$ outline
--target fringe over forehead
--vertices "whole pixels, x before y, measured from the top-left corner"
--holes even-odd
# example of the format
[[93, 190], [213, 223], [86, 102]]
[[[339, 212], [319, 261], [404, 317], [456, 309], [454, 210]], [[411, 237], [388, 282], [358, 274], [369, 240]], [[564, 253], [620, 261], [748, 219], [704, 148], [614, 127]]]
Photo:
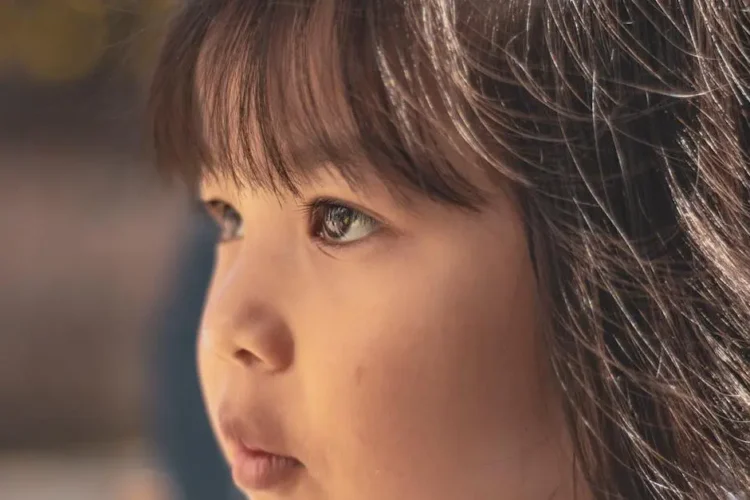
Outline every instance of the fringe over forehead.
[[[490, 165], [489, 173], [506, 170], [496, 159], [498, 151], [489, 151], [473, 124], [481, 123], [478, 98], [470, 80], [468, 41], [460, 39], [461, 25], [474, 19], [477, 7], [468, 1], [462, 12], [446, 11], [447, 2], [369, 2], [352, 0], [266, 1], [219, 0], [190, 3], [178, 16], [164, 48], [152, 91], [153, 123], [158, 163], [169, 172], [176, 172], [194, 183], [205, 177], [223, 178], [248, 187], [296, 192], [320, 165], [336, 168], [351, 184], [359, 182], [364, 172], [373, 171], [390, 186], [409, 186], [437, 200], [468, 206], [481, 202], [482, 192], [466, 179], [467, 168]], [[495, 31], [503, 25], [485, 16], [484, 23], [491, 23]], [[504, 25], [512, 24], [513, 16], [505, 16]]]

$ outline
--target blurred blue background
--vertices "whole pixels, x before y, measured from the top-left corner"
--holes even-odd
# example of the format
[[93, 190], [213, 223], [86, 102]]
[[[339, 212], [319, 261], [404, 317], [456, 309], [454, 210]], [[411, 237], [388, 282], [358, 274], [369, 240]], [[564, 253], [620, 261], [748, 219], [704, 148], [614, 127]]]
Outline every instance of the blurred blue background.
[[[13, 500], [222, 498], [225, 476], [200, 409], [192, 358], [194, 334], [211, 261], [209, 233], [179, 189], [167, 189], [152, 167], [144, 126], [145, 94], [161, 36], [177, 0], [0, 0], [0, 287], [0, 499]], [[192, 466], [200, 469], [187, 493], [183, 491]]]

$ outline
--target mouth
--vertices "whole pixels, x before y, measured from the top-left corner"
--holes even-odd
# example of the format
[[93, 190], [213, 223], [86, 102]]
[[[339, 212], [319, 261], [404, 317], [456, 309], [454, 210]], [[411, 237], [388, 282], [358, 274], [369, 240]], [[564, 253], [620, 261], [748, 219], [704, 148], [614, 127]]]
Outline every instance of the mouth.
[[282, 453], [277, 449], [262, 445], [250, 435], [251, 433], [237, 421], [231, 421], [222, 424], [222, 433], [226, 440], [231, 469], [234, 482], [242, 489], [256, 492], [278, 488], [291, 483], [294, 478], [304, 466], [297, 458]]
[[290, 481], [292, 477], [303, 465], [294, 457], [279, 455], [256, 449], [252, 449], [239, 445], [235, 451], [232, 463], [232, 475], [235, 482], [241, 487], [248, 490], [259, 491], [272, 489]]

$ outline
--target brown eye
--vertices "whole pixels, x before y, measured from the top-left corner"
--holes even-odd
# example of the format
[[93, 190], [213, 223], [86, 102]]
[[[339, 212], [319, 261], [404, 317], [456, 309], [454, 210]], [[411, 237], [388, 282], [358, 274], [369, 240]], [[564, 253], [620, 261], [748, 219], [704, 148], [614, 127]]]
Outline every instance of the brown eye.
[[321, 201], [314, 206], [311, 215], [311, 232], [313, 236], [325, 243], [336, 245], [342, 245], [356, 242], [370, 235], [380, 227], [380, 223], [373, 218], [355, 209], [340, 203], [328, 201]]
[[226, 242], [239, 239], [243, 236], [244, 232], [242, 217], [236, 209], [229, 204], [223, 201], [215, 199], [205, 202], [206, 209], [217, 225], [220, 233], [219, 242]]

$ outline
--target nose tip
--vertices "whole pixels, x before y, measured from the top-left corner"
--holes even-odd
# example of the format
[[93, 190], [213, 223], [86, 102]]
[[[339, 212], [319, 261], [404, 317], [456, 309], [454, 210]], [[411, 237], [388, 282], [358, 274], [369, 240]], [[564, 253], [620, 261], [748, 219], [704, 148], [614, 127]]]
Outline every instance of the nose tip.
[[289, 270], [288, 259], [279, 262], [278, 249], [281, 243], [249, 239], [243, 241], [243, 246], [218, 261], [204, 309], [203, 323], [209, 342], [221, 357], [232, 360], [242, 367], [270, 371], [280, 371], [286, 369], [293, 361], [294, 347], [293, 338], [287, 315], [289, 311], [285, 306], [289, 280], [280, 276]]
[[206, 345], [217, 351], [217, 354], [230, 359], [244, 368], [252, 368], [270, 372], [277, 372], [285, 370], [292, 364], [294, 355], [294, 344], [291, 332], [285, 320], [277, 313], [267, 307], [256, 304], [255, 308], [248, 305], [237, 309], [232, 308], [212, 309], [205, 314], [202, 335], [208, 337]]

